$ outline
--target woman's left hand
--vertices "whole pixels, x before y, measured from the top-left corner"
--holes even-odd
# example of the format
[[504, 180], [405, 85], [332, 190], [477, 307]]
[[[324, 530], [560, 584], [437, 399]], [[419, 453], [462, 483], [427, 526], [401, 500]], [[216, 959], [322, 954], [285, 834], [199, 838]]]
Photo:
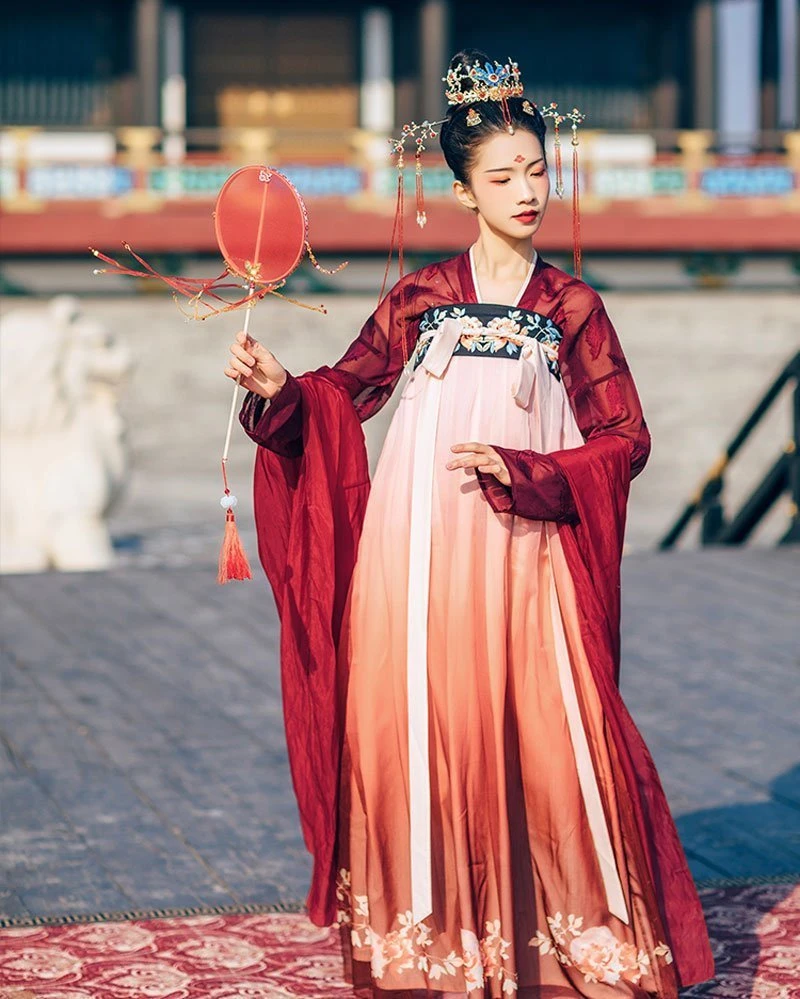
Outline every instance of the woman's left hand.
[[451, 451], [463, 453], [463, 457], [454, 459], [447, 463], [447, 468], [451, 469], [472, 467], [493, 475], [504, 485], [510, 486], [511, 480], [507, 467], [496, 450], [489, 445], [474, 442], [451, 445]]

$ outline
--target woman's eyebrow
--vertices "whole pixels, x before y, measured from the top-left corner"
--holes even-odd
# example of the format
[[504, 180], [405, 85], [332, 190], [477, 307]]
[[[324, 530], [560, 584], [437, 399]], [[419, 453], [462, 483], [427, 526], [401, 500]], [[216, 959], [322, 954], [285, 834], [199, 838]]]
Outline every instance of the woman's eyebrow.
[[[508, 166], [504, 167], [494, 168], [483, 171], [488, 173], [495, 172], [509, 171], [513, 169], [513, 167]], [[530, 166], [535, 165], [541, 162], [544, 162], [544, 158], [542, 156], [536, 160], [532, 161], [528, 164]]]

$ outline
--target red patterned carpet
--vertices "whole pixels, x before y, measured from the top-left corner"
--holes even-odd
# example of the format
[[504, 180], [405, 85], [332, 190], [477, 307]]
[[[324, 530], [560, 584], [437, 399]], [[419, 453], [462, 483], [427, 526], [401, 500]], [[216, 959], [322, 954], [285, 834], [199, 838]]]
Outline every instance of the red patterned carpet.
[[[0, 999], [300, 999], [334, 999], [353, 995], [342, 981], [338, 937], [334, 930], [317, 928], [299, 914], [270, 913], [254, 915], [214, 915], [98, 922], [66, 925], [14, 926], [0, 930]], [[704, 888], [701, 893], [715, 952], [717, 978], [684, 991], [684, 997], [718, 997], [722, 999], [800, 999], [800, 888], [786, 883]]]

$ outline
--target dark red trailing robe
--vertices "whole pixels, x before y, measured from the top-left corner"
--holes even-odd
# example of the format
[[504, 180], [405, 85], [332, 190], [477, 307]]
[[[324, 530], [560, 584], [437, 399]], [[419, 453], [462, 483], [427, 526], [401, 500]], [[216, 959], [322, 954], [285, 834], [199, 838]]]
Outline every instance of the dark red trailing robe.
[[[403, 370], [403, 353], [414, 347], [420, 315], [433, 306], [477, 301], [466, 253], [405, 276], [386, 296], [338, 363], [292, 377], [271, 404], [248, 393], [239, 417], [247, 433], [258, 445], [254, 475], [255, 514], [260, 558], [273, 591], [281, 623], [281, 671], [288, 756], [306, 845], [315, 860], [307, 904], [309, 918], [319, 926], [334, 923], [338, 787], [346, 676], [336, 674], [336, 648], [370, 486], [367, 454], [361, 422], [378, 410], [390, 396]], [[651, 444], [637, 392], [615, 330], [596, 291], [539, 258], [519, 306], [550, 318], [564, 334], [559, 347], [559, 368], [585, 442], [579, 447], [546, 454], [498, 447], [513, 478], [510, 488], [486, 473], [477, 473], [487, 500], [495, 509], [556, 522], [575, 588], [583, 641], [597, 686], [619, 770], [621, 821], [626, 840], [639, 860], [643, 894], [655, 933], [670, 945], [678, 985], [685, 986], [713, 978], [714, 964], [701, 905], [654, 762], [620, 695], [620, 565], [630, 483], [647, 462]]]

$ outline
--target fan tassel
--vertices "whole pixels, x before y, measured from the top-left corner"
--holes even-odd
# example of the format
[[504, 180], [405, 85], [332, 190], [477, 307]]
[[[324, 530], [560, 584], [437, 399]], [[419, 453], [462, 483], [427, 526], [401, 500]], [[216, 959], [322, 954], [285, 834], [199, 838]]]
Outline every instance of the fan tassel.
[[244, 580], [252, 578], [250, 566], [240, 538], [234, 514], [232, 509], [228, 509], [226, 513], [225, 531], [219, 558], [218, 575], [217, 580], [219, 584], [224, 584], [232, 580]]

